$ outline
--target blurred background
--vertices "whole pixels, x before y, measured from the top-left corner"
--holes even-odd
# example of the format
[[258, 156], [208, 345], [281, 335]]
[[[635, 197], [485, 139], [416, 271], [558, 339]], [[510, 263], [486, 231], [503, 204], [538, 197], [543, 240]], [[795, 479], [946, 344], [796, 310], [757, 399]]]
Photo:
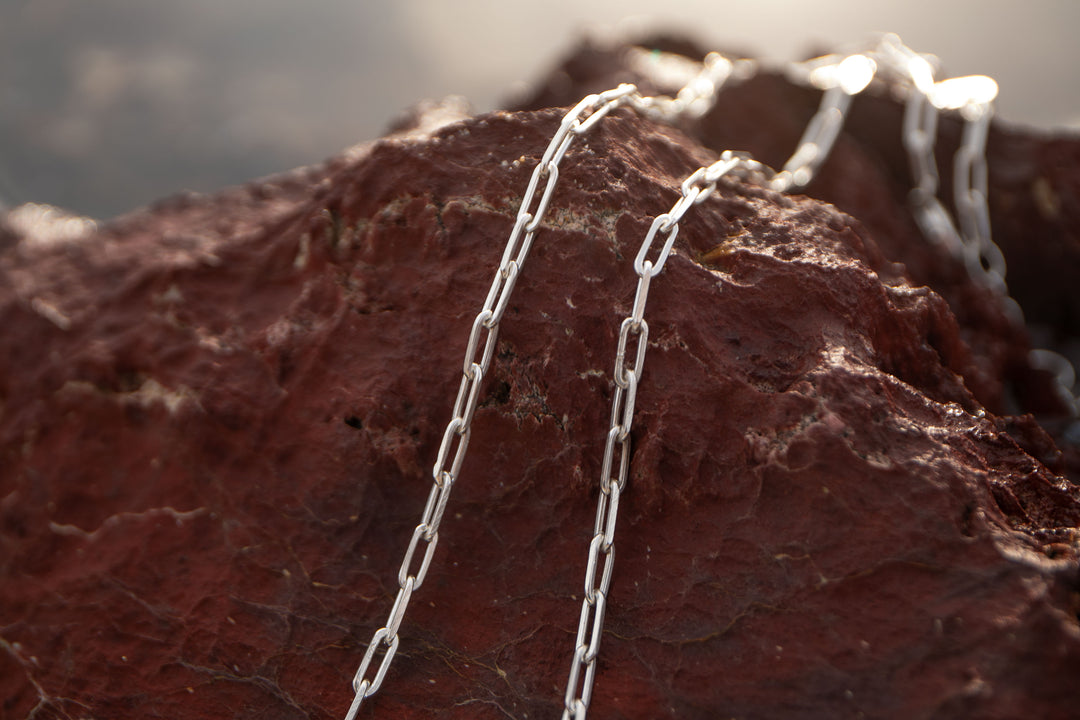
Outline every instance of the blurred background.
[[389, 122], [417, 100], [463, 94], [478, 112], [494, 109], [521, 91], [521, 83], [543, 76], [584, 34], [614, 33], [631, 25], [683, 32], [712, 48], [741, 50], [776, 62], [804, 57], [813, 50], [851, 45], [878, 31], [895, 31], [914, 49], [939, 55], [945, 76], [981, 73], [995, 77], [1000, 84], [999, 117], [1008, 122], [1050, 129], [1080, 129], [1080, 41], [1080, 3], [1073, 0], [902, 0], [721, 0], [681, 2], [547, 0], [527, 4], [486, 0], [311, 0], [93, 0], [0, 0], [0, 208], [28, 201], [44, 202], [103, 219], [182, 190], [208, 191], [300, 165], [315, 163], [353, 144], [379, 136]]

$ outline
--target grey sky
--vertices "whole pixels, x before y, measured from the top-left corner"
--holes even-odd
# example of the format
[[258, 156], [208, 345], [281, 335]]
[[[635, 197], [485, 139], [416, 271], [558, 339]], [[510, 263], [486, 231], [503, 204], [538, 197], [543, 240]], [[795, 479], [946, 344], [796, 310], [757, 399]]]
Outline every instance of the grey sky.
[[1080, 4], [1069, 0], [867, 2], [863, 0], [706, 0], [678, 3], [550, 0], [529, 4], [483, 0], [402, 0], [397, 2], [261, 0], [0, 0], [0, 200], [9, 204], [32, 200], [52, 203], [103, 218], [184, 189], [207, 191], [298, 165], [316, 162], [358, 141], [378, 136], [389, 120], [417, 100], [454, 93], [466, 96], [479, 111], [493, 108], [519, 83], [541, 76], [589, 28], [611, 28], [627, 16], [651, 14], [659, 27], [685, 30], [711, 46], [745, 48], [766, 58], [789, 59], [815, 48], [852, 44], [881, 29], [895, 31], [915, 49], [939, 54], [949, 75], [986, 73], [1001, 83], [999, 113], [1005, 120], [1047, 127], [1080, 126], [1080, 85], [1073, 74], [1080, 65], [1080, 44], [1071, 36], [1080, 25]]

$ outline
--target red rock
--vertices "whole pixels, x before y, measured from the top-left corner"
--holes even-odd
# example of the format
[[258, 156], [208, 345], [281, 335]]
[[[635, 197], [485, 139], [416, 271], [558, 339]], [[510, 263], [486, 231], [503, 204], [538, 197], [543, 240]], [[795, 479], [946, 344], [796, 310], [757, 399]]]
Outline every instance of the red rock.
[[[0, 703], [5, 717], [340, 717], [351, 700], [350, 680], [369, 638], [389, 612], [399, 562], [430, 487], [430, 468], [448, 417], [470, 323], [486, 291], [533, 164], [560, 120], [559, 110], [488, 116], [450, 125], [430, 136], [390, 137], [316, 169], [208, 197], [185, 197], [108, 224], [91, 235], [46, 246], [14, 233], [0, 254], [0, 320], [5, 330], [0, 362]], [[594, 717], [766, 718], [859, 717], [1070, 717], [1077, 702], [1080, 495], [1065, 475], [1061, 450], [1030, 417], [1001, 415], [988, 408], [1005, 362], [979, 363], [966, 339], [1009, 344], [1023, 337], [1006, 324], [962, 325], [941, 296], [908, 278], [895, 262], [902, 228], [880, 244], [871, 226], [815, 199], [784, 196], [732, 182], [690, 215], [649, 299], [650, 344], [633, 433], [634, 459], [617, 535], [618, 556], [593, 706]], [[608, 411], [616, 334], [633, 298], [632, 259], [653, 215], [668, 209], [685, 174], [716, 156], [686, 136], [620, 110], [567, 154], [554, 204], [505, 315], [495, 362], [431, 571], [409, 607], [400, 652], [367, 717], [533, 718], [559, 713], [577, 620]]]

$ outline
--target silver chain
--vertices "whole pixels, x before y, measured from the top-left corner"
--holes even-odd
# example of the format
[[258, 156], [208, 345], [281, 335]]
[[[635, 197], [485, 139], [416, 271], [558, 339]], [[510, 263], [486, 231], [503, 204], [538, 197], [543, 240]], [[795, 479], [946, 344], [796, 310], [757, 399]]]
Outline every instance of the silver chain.
[[[374, 633], [352, 682], [355, 695], [345, 720], [353, 720], [364, 700], [379, 690], [399, 646], [400, 638], [398, 631], [413, 592], [420, 588], [429, 568], [439, 536], [439, 528], [466, 452], [481, 386], [494, 354], [499, 327], [515, 284], [550, 202], [559, 178], [559, 164], [576, 138], [586, 133], [611, 110], [627, 101], [636, 88], [632, 85], [623, 85], [612, 90], [586, 97], [567, 113], [534, 170], [522, 200], [518, 214], [483, 306], [473, 320], [462, 367], [462, 377], [450, 420], [445, 428], [432, 473], [433, 483], [419, 523], [413, 532], [397, 575], [399, 589], [385, 625]], [[380, 647], [385, 650], [372, 678], [367, 676]], [[542, 179], [546, 182], [535, 209], [531, 209]], [[418, 569], [412, 569], [422, 542], [424, 551]]]
[[[433, 470], [433, 483], [419, 524], [414, 530], [398, 572], [399, 589], [385, 625], [374, 633], [352, 681], [354, 697], [345, 720], [354, 720], [364, 700], [378, 692], [400, 644], [399, 629], [413, 592], [423, 584], [438, 540], [438, 529], [465, 456], [482, 381], [493, 357], [499, 325], [522, 266], [547, 209], [558, 180], [560, 163], [574, 140], [589, 131], [613, 109], [628, 102], [641, 111], [669, 121], [681, 114], [700, 116], [712, 107], [718, 87], [732, 77], [746, 77], [753, 65], [750, 60], [731, 61], [714, 52], [707, 57], [699, 74], [675, 97], [643, 97], [631, 83], [587, 97], [566, 114], [531, 177], [485, 303], [473, 321], [463, 365], [462, 378], [450, 421], [446, 426]], [[603, 527], [600, 543], [592, 542], [586, 582], [586, 606], [597, 612], [590, 625], [596, 632], [585, 646], [589, 653], [586, 690], [590, 694], [614, 552], [613, 537], [619, 495], [625, 486], [629, 460], [629, 428], [648, 329], [641, 315], [648, 286], [647, 278], [639, 285], [640, 302], [635, 300], [635, 322], [621, 331], [618, 355], [623, 359], [629, 334], [638, 334], [638, 352], [634, 367], [617, 376], [612, 430], [626, 425], [625, 433], [609, 433], [605, 447], [604, 478], [596, 527]], [[665, 230], [669, 237], [655, 268], [646, 278], [660, 271], [677, 233], [677, 221]], [[610, 475], [616, 443], [620, 449], [618, 488], [612, 491]], [[594, 586], [599, 553], [606, 555], [599, 588]], [[529, 212], [542, 179], [547, 181], [535, 211]], [[373, 677], [367, 677], [379, 648], [385, 649]], [[418, 570], [411, 572], [421, 540], [425, 546]], [[647, 243], [656, 235], [655, 224]], [[587, 630], [579, 626], [579, 637]], [[679, 218], [689, 206], [678, 212]]]
[[[899, 86], [907, 92], [903, 125], [903, 143], [908, 155], [915, 185], [908, 197], [913, 213], [924, 235], [962, 261], [972, 279], [1006, 296], [1004, 256], [991, 237], [987, 189], [986, 138], [993, 112], [992, 103], [997, 93], [997, 85], [990, 77], [982, 76], [953, 78], [939, 82], [933, 80], [935, 69], [931, 59], [907, 49], [893, 36], [886, 36], [880, 44], [878, 54], [880, 61], [899, 78]], [[961, 144], [954, 157], [954, 202], [960, 226], [959, 230], [938, 197], [938, 178], [935, 151], [938, 113], [943, 110], [959, 110], [965, 122]]]
[[[591, 699], [615, 553], [614, 538], [620, 499], [627, 483], [630, 454], [630, 438], [636, 399], [648, 344], [649, 328], [644, 316], [651, 280], [661, 272], [671, 252], [679, 230], [679, 223], [689, 210], [709, 197], [721, 177], [737, 168], [753, 173], [761, 172], [762, 166], [744, 155], [727, 151], [712, 165], [699, 168], [682, 183], [680, 197], [668, 212], [655, 217], [636, 255], [633, 266], [638, 278], [631, 314], [621, 321], [613, 377], [615, 386], [600, 478], [600, 491], [586, 568], [584, 594], [564, 700], [563, 720], [585, 720]], [[628, 353], [631, 338], [635, 338], [636, 347], [632, 355]], [[657, 247], [655, 261], [647, 256]]]
[[717, 92], [730, 80], [741, 81], [753, 75], [757, 68], [757, 62], [749, 59], [731, 59], [712, 51], [703, 59], [699, 72], [680, 89], [674, 98], [665, 95], [645, 96], [635, 93], [631, 98], [632, 107], [645, 116], [669, 124], [674, 124], [684, 118], [698, 118], [706, 114], [715, 105]]
[[844, 57], [832, 55], [795, 65], [789, 70], [789, 76], [796, 80], [801, 80], [825, 92], [819, 108], [808, 124], [793, 154], [771, 181], [769, 187], [782, 192], [800, 189], [809, 183], [820, 166], [828, 156], [843, 126], [852, 98], [866, 87], [873, 77], [876, 67], [872, 59], [862, 53]]
[[[865, 89], [877, 74], [885, 75], [908, 91], [902, 135], [915, 183], [909, 199], [922, 233], [963, 261], [971, 277], [993, 289], [1020, 312], [1006, 292], [1004, 256], [991, 238], [987, 193], [986, 139], [997, 85], [985, 75], [934, 82], [934, 60], [907, 49], [894, 35], [886, 35], [870, 52], [827, 56], [789, 67], [789, 77], [825, 93], [791, 157], [777, 173], [743, 153], [724, 151], [715, 163], [698, 169], [683, 181], [679, 198], [668, 212], [655, 217], [632, 264], [638, 279], [631, 313], [620, 324], [613, 378], [614, 392], [601, 469], [600, 491], [587, 559], [583, 598], [561, 719], [585, 720], [592, 694], [614, 562], [616, 525], [620, 500], [626, 489], [630, 460], [630, 433], [650, 333], [644, 316], [651, 280], [663, 270], [686, 212], [710, 197], [721, 177], [732, 173], [783, 193], [807, 186], [829, 154], [843, 126], [852, 98]], [[576, 138], [587, 133], [612, 110], [626, 103], [642, 114], [667, 123], [702, 116], [711, 109], [722, 86], [730, 80], [743, 80], [755, 71], [755, 63], [709, 53], [698, 72], [675, 96], [642, 96], [632, 83], [586, 97], [566, 114], [534, 170], [483, 307], [473, 320], [462, 368], [461, 382], [433, 469], [433, 483], [419, 523], [414, 529], [397, 575], [399, 589], [385, 625], [374, 633], [352, 682], [355, 695], [345, 720], [354, 720], [363, 701], [379, 690], [400, 643], [399, 629], [413, 592], [421, 586], [434, 555], [439, 528], [465, 455], [481, 387], [493, 357], [499, 327], [516, 281], [549, 205], [559, 177], [559, 165]], [[939, 182], [934, 154], [938, 113], [943, 110], [959, 110], [965, 121], [964, 134], [954, 160], [954, 195], [959, 228], [937, 196]], [[1073, 368], [1066, 358], [1047, 350], [1033, 350], [1032, 362], [1056, 370], [1062, 387], [1072, 387]], [[373, 677], [367, 677], [379, 648], [384, 651]], [[541, 180], [547, 181], [535, 209], [531, 211]], [[413, 569], [422, 543], [424, 549], [417, 569]]]
[[[936, 57], [919, 54], [904, 45], [895, 34], [886, 34], [866, 53], [828, 55], [791, 66], [787, 73], [792, 80], [821, 89], [825, 93], [794, 154], [768, 184], [774, 189], [785, 192], [806, 186], [827, 157], [844, 122], [852, 97], [866, 88], [877, 73], [886, 76], [907, 95], [902, 128], [902, 138], [915, 184], [909, 194], [909, 205], [922, 234], [961, 261], [971, 279], [995, 292], [1009, 317], [1020, 326], [1025, 323], [1020, 305], [1007, 293], [1005, 256], [992, 238], [988, 199], [987, 137], [998, 87], [994, 79], [980, 75], [935, 81]], [[943, 111], [959, 112], [964, 124], [960, 145], [953, 158], [953, 191], [956, 221], [938, 197], [939, 183], [935, 153], [938, 115]], [[1032, 349], [1028, 355], [1031, 365], [1054, 374], [1059, 395], [1074, 417], [1080, 416], [1080, 399], [1072, 392], [1077, 374], [1068, 358], [1048, 349]]]
[[[895, 35], [885, 35], [873, 55], [907, 94], [903, 124], [903, 139], [914, 181], [908, 200], [922, 233], [963, 263], [969, 277], [997, 294], [1010, 318], [1021, 326], [1025, 322], [1021, 307], [1009, 294], [1006, 281], [1006, 262], [1000, 247], [993, 242], [988, 201], [987, 137], [998, 87], [993, 79], [980, 75], [954, 78], [934, 82], [935, 59], [931, 56], [920, 55], [903, 45]], [[935, 154], [937, 119], [940, 111], [959, 111], [964, 123], [961, 141], [953, 160], [953, 194], [958, 227], [938, 197], [938, 176]], [[1080, 399], [1072, 392], [1077, 375], [1071, 362], [1064, 356], [1048, 349], [1036, 348], [1029, 352], [1029, 363], [1054, 375], [1058, 395], [1074, 417], [1080, 416]]]

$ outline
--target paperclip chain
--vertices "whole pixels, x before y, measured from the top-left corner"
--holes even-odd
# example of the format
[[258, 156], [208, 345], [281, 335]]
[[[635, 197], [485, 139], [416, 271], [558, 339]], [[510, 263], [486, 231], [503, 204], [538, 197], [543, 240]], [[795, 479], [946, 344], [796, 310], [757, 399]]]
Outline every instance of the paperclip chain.
[[674, 98], [664, 95], [650, 96], [634, 95], [631, 100], [633, 107], [642, 114], [655, 120], [672, 124], [683, 118], [698, 118], [706, 114], [715, 104], [718, 92], [729, 80], [743, 80], [756, 72], [757, 65], [756, 61], [745, 59], [732, 60], [716, 52], [711, 52], [704, 58], [700, 72], [680, 90]]
[[[876, 54], [883, 65], [899, 77], [908, 92], [903, 123], [903, 141], [916, 185], [909, 194], [909, 202], [920, 229], [928, 239], [941, 245], [964, 265], [969, 277], [998, 294], [1011, 318], [1019, 324], [1025, 323], [1020, 305], [1009, 295], [1006, 280], [1006, 261], [998, 245], [993, 242], [988, 202], [987, 136], [998, 86], [990, 77], [976, 76], [933, 81], [934, 67], [930, 59], [905, 47], [894, 34], [882, 38]], [[953, 192], [959, 229], [938, 197], [938, 177], [935, 153], [937, 118], [941, 110], [959, 110], [964, 122], [960, 145], [953, 158]], [[1073, 392], [1076, 374], [1071, 362], [1064, 356], [1051, 350], [1038, 348], [1030, 351], [1029, 358], [1032, 365], [1054, 374], [1059, 395], [1075, 416], [1080, 415], [1080, 401]]]
[[[620, 499], [627, 483], [630, 455], [630, 438], [637, 394], [647, 349], [649, 328], [644, 316], [651, 280], [661, 272], [670, 254], [679, 230], [679, 223], [689, 210], [709, 197], [721, 177], [737, 168], [759, 173], [764, 167], [743, 155], [727, 151], [711, 166], [699, 168], [682, 183], [680, 197], [668, 212], [655, 217], [636, 255], [633, 266], [638, 278], [631, 314], [624, 319], [620, 326], [613, 377], [615, 385], [601, 471], [600, 489], [592, 537], [589, 547], [581, 612], [574, 644], [574, 652], [564, 700], [563, 720], [585, 720], [591, 699], [615, 553], [615, 531]], [[628, 352], [631, 337], [636, 339], [632, 357]], [[655, 261], [647, 257], [657, 246]]]
[[[550, 202], [559, 177], [559, 165], [575, 139], [588, 131], [611, 110], [625, 102], [637, 87], [627, 84], [606, 92], [586, 97], [566, 114], [533, 173], [523, 197], [517, 217], [483, 306], [473, 321], [462, 367], [462, 377], [450, 420], [445, 428], [433, 471], [433, 483], [419, 523], [413, 532], [398, 572], [399, 589], [385, 625], [374, 633], [352, 682], [355, 694], [345, 720], [354, 720], [363, 701], [378, 691], [394, 658], [400, 642], [399, 628], [413, 593], [421, 586], [429, 568], [439, 535], [439, 529], [451, 491], [457, 480], [466, 451], [482, 382], [488, 371], [494, 353], [499, 327], [520, 271]], [[373, 676], [367, 674], [380, 647], [384, 653]], [[531, 210], [541, 179], [547, 181], [535, 209]], [[423, 549], [419, 567], [414, 569], [414, 557], [420, 554], [421, 544]]]
[[[843, 126], [852, 98], [867, 87], [879, 69], [898, 77], [908, 89], [902, 136], [915, 180], [909, 199], [921, 231], [961, 260], [973, 278], [998, 291], [1008, 301], [1003, 254], [991, 238], [987, 194], [986, 139], [997, 85], [981, 76], [935, 82], [932, 60], [912, 51], [888, 34], [869, 53], [832, 55], [791, 66], [790, 76], [824, 91], [822, 101], [785, 166], [776, 173], [744, 154], [725, 151], [715, 163], [697, 170], [682, 182], [680, 197], [668, 212], [655, 217], [633, 262], [638, 279], [632, 311], [620, 326], [613, 379], [615, 387], [601, 470], [600, 492], [586, 567], [584, 594], [564, 701], [563, 720], [585, 720], [591, 699], [613, 568], [615, 531], [620, 499], [627, 486], [630, 457], [630, 437], [637, 394], [648, 344], [648, 327], [644, 314], [651, 280], [664, 269], [685, 214], [712, 194], [720, 178], [736, 170], [775, 190], [786, 192], [806, 186], [827, 158]], [[559, 165], [575, 138], [588, 132], [614, 108], [627, 103], [643, 114], [668, 123], [705, 114], [714, 104], [719, 90], [729, 79], [744, 79], [757, 67], [751, 60], [732, 60], [710, 52], [697, 75], [674, 97], [644, 97], [630, 83], [586, 98], [566, 114], [531, 177], [484, 305], [473, 321], [452, 416], [445, 429], [433, 470], [433, 485], [398, 572], [399, 589], [385, 626], [375, 632], [352, 682], [356, 694], [345, 720], [354, 719], [364, 699], [378, 692], [400, 643], [399, 629], [413, 592], [423, 583], [437, 543], [439, 527], [465, 455], [482, 382], [493, 358], [498, 329], [511, 293], [558, 182]], [[960, 110], [966, 122], [960, 148], [954, 159], [954, 198], [960, 229], [938, 198], [939, 181], [934, 154], [938, 113], [942, 109]], [[1072, 376], [1073, 368], [1063, 357], [1046, 350], [1032, 351], [1033, 362], [1060, 368], [1060, 377]], [[372, 679], [367, 674], [380, 646], [385, 651]], [[535, 209], [530, 211], [541, 180], [547, 180]], [[412, 570], [421, 542], [425, 544], [418, 569]], [[661, 236], [655, 260], [647, 258]], [[632, 337], [636, 345], [631, 360], [628, 351]]]
[[[829, 154], [844, 123], [852, 97], [867, 88], [878, 68], [878, 58], [895, 62], [897, 49], [904, 60], [900, 68], [911, 76], [916, 88], [905, 111], [904, 140], [918, 178], [912, 195], [921, 227], [963, 258], [971, 276], [1000, 291], [1006, 299], [1003, 255], [991, 239], [987, 197], [986, 138], [996, 86], [991, 79], [962, 79], [966, 85], [958, 94], [958, 82], [934, 83], [931, 63], [902, 46], [894, 36], [886, 36], [875, 53], [822, 57], [798, 69], [808, 83], [825, 91], [820, 105], [801, 138], [795, 152], [778, 174], [743, 155], [725, 151], [712, 166], [700, 168], [682, 183], [681, 196], [669, 212], [655, 218], [633, 263], [638, 280], [632, 313], [620, 326], [614, 375], [615, 389], [601, 472], [601, 489], [586, 568], [585, 590], [564, 702], [563, 720], [585, 720], [591, 699], [614, 558], [614, 534], [620, 497], [625, 489], [630, 457], [629, 437], [649, 333], [644, 311], [651, 279], [662, 270], [677, 237], [679, 222], [688, 210], [708, 198], [720, 177], [738, 168], [775, 190], [786, 192], [806, 186]], [[961, 147], [955, 158], [954, 191], [961, 227], [959, 232], [937, 197], [937, 176], [933, 150], [938, 109], [960, 109], [966, 121]], [[634, 107], [670, 122], [670, 114], [655, 111], [658, 106], [678, 115], [677, 106], [669, 98], [667, 103], [634, 101]], [[1045, 363], [1060, 365], [1057, 354], [1042, 350], [1032, 352]], [[664, 236], [655, 262], [645, 259], [660, 233]], [[636, 336], [637, 346], [631, 367], [626, 357], [630, 336]], [[1071, 376], [1069, 364], [1060, 377]]]
[[[428, 570], [438, 538], [438, 530], [466, 451], [481, 384], [493, 356], [499, 325], [521, 268], [548, 207], [558, 179], [558, 166], [575, 138], [586, 133], [614, 108], [629, 101], [639, 110], [651, 106], [653, 113], [670, 119], [676, 114], [702, 115], [714, 104], [716, 91], [731, 76], [745, 77], [755, 65], [750, 61], [730, 61], [715, 52], [706, 59], [702, 72], [675, 97], [644, 98], [631, 83], [585, 98], [566, 115], [534, 171], [524, 195], [522, 204], [485, 303], [473, 322], [463, 365], [463, 375], [451, 418], [444, 432], [433, 473], [433, 484], [419, 525], [415, 528], [398, 573], [399, 590], [386, 625], [375, 632], [352, 682], [355, 695], [345, 720], [354, 719], [364, 699], [378, 692], [400, 643], [398, 632], [413, 591], [419, 588]], [[379, 647], [386, 649], [373, 678], [366, 677]], [[426, 543], [418, 571], [409, 572], [421, 541]], [[535, 210], [529, 213], [540, 181], [546, 178], [546, 184]], [[629, 455], [625, 452], [620, 461], [624, 486]], [[603, 578], [605, 597], [612, 567], [606, 563]], [[609, 443], [606, 462], [611, 463], [614, 445]], [[633, 414], [632, 398], [627, 409], [627, 418]], [[619, 439], [624, 450], [629, 437]], [[614, 512], [610, 529], [614, 531]], [[668, 242], [664, 255], [671, 251]]]
[[964, 244], [948, 212], [938, 197], [939, 178], [935, 156], [938, 110], [928, 99], [933, 84], [931, 64], [921, 56], [911, 54], [904, 64], [912, 83], [905, 106], [902, 130], [904, 146], [908, 156], [915, 185], [909, 193], [909, 203], [916, 221], [925, 237], [945, 248], [953, 257], [963, 258], [965, 254]]
[[[878, 70], [887, 74], [907, 92], [901, 137], [909, 159], [915, 186], [909, 191], [909, 204], [922, 233], [963, 263], [970, 278], [997, 293], [1014, 322], [1024, 324], [1023, 311], [1007, 291], [1005, 256], [992, 238], [988, 201], [987, 137], [998, 87], [990, 77], [978, 76], [934, 80], [936, 58], [913, 52], [895, 34], [887, 34], [869, 51], [863, 54], [825, 56], [791, 66], [789, 77], [826, 91], [794, 154], [769, 183], [771, 188], [785, 192], [806, 186], [827, 157], [844, 122], [851, 98], [866, 88]], [[938, 197], [939, 181], [935, 153], [938, 115], [943, 110], [959, 111], [964, 121], [961, 143], [953, 158], [953, 191], [956, 221]], [[1031, 364], [1055, 374], [1059, 395], [1075, 416], [1080, 415], [1080, 400], [1072, 391], [1077, 373], [1067, 358], [1047, 349], [1033, 349], [1028, 356]]]
[[[986, 141], [997, 86], [990, 78], [979, 76], [933, 81], [934, 68], [929, 59], [903, 46], [895, 36], [886, 36], [879, 45], [878, 56], [900, 79], [907, 92], [903, 125], [903, 143], [908, 156], [915, 185], [908, 197], [912, 210], [923, 234], [963, 262], [971, 278], [1003, 295], [1007, 295], [1005, 258], [991, 237], [987, 191]], [[946, 110], [960, 110], [965, 122], [961, 144], [954, 157], [954, 201], [959, 230], [938, 197], [938, 177], [935, 154], [938, 112]]]
[[827, 56], [794, 68], [792, 75], [803, 77], [810, 84], [825, 91], [819, 108], [809, 122], [794, 153], [770, 182], [772, 189], [782, 192], [799, 189], [807, 185], [829, 154], [843, 126], [853, 96], [861, 92], [870, 83], [876, 69], [874, 61], [865, 55], [857, 54], [845, 57]]

